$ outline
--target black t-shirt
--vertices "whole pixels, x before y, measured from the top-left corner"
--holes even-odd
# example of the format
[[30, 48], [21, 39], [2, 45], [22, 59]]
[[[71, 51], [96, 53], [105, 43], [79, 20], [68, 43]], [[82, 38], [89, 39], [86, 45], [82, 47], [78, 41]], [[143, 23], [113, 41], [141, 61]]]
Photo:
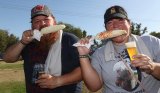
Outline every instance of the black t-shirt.
[[[26, 84], [26, 89], [27, 93], [74, 93], [74, 92], [76, 88], [76, 84], [73, 84], [60, 87], [53, 89], [44, 89], [39, 87], [33, 83], [33, 78], [36, 77], [36, 73], [32, 70], [38, 69], [43, 66], [40, 66], [45, 64], [45, 61], [47, 57], [48, 53], [48, 51], [45, 51], [37, 50], [35, 45], [34, 43], [30, 43], [23, 49], [22, 53], [22, 57], [24, 60], [24, 69]], [[79, 61], [78, 52], [76, 47], [72, 46], [72, 45], [78, 41], [78, 37], [77, 37], [74, 35], [69, 33], [63, 32], [62, 37], [62, 44], [61, 48], [62, 48], [61, 54], [62, 68], [62, 75], [69, 73], [75, 69], [76, 68], [80, 66]], [[40, 65], [36, 65], [38, 64], [42, 64]]]

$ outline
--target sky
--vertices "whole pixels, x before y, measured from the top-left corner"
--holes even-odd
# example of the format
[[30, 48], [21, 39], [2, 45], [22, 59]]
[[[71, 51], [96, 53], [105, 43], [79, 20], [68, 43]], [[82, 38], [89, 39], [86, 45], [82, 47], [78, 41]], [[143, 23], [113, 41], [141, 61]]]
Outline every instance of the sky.
[[1, 0], [0, 3], [0, 29], [6, 30], [10, 33], [8, 34], [13, 34], [18, 37], [21, 38], [22, 32], [31, 28], [30, 18], [31, 10], [35, 5], [39, 4], [43, 4], [48, 6], [51, 10], [56, 18], [57, 22], [62, 22], [70, 24], [76, 27], [86, 31], [88, 35], [95, 35], [100, 32], [105, 30], [104, 25], [103, 15], [104, 15], [106, 9], [114, 5], [119, 5], [123, 7], [127, 12], [130, 20], [135, 23], [141, 23], [143, 29], [143, 27], [147, 27], [148, 33], [155, 31], [158, 32], [160, 31], [160, 2], [159, 0]]

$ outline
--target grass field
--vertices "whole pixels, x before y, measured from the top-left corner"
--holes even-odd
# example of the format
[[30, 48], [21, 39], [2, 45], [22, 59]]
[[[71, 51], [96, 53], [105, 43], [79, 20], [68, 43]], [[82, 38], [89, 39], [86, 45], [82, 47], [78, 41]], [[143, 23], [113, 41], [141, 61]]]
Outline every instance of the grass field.
[[23, 65], [22, 67], [23, 64], [24, 63], [20, 61], [15, 63], [6, 63], [2, 61], [0, 61], [0, 68], [1, 70], [6, 69], [20, 70], [23, 70]]
[[1, 82], [0, 85], [0, 93], [25, 93], [25, 89], [24, 82], [22, 81], [4, 81], [6, 82]]
[[[7, 63], [0, 61], [0, 93], [25, 93], [25, 86], [24, 77], [23, 66], [23, 62], [21, 61], [14, 63]], [[84, 85], [83, 83], [82, 89], [82, 93], [101, 93], [101, 91], [95, 92], [90, 92]]]
[[20, 62], [12, 63], [7, 63], [0, 61], [0, 93], [25, 93], [25, 87], [24, 78], [23, 67], [22, 63], [23, 64], [20, 60]]

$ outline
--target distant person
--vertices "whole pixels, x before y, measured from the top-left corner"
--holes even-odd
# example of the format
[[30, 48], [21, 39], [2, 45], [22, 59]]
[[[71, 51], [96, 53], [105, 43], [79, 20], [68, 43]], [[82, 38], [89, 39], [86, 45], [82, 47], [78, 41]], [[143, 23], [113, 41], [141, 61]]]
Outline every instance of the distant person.
[[[38, 40], [32, 38], [34, 29], [40, 30], [45, 27], [51, 26], [52, 25], [56, 25], [56, 20], [54, 16], [46, 5], [38, 5], [34, 7], [33, 7], [31, 11], [31, 20], [32, 28], [23, 32], [21, 40], [17, 43], [11, 46], [5, 51], [3, 59], [7, 62], [16, 62], [19, 58], [21, 55], [25, 63], [24, 64], [25, 81], [26, 85], [26, 93], [75, 93], [77, 83], [82, 80], [81, 79], [81, 72], [80, 68], [78, 52], [77, 48], [73, 47], [72, 45], [78, 41], [78, 37], [70, 33], [63, 32], [62, 30], [53, 33], [47, 34], [42, 36], [40, 41], [36, 41]], [[48, 70], [48, 73], [44, 72], [44, 71]], [[47, 69], [45, 68], [48, 67]], [[39, 74], [41, 73], [42, 75]]]
[[[84, 46], [78, 46], [78, 49], [80, 57], [80, 62], [82, 71], [82, 75], [85, 83], [88, 88], [92, 91], [96, 91], [102, 88], [103, 86], [103, 93], [157, 93], [160, 88], [160, 39], [157, 38], [153, 36], [148, 35], [146, 36], [139, 36], [131, 34], [131, 22], [128, 17], [127, 13], [121, 6], [115, 5], [117, 6], [112, 6], [106, 10], [105, 14], [104, 15], [104, 23], [106, 30], [106, 31], [121, 30], [125, 30], [127, 33], [123, 35], [117, 36], [113, 38], [106, 40], [106, 43], [95, 51], [92, 55], [90, 59], [88, 55], [90, 53], [90, 49], [89, 49]], [[126, 49], [125, 43], [129, 42], [133, 42], [131, 41], [136, 42], [137, 48], [139, 53], [135, 55], [134, 54], [131, 58], [134, 58], [134, 60], [131, 60]], [[88, 38], [84, 38], [79, 41], [79, 43], [84, 44], [88, 44]]]

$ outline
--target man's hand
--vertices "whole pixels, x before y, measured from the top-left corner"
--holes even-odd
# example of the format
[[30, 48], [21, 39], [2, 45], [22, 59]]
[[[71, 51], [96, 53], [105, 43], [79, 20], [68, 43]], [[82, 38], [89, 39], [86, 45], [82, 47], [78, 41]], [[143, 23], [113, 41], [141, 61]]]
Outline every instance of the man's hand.
[[59, 77], [50, 75], [51, 74], [41, 74], [43, 75], [39, 76], [37, 81], [35, 82], [42, 88], [44, 88], [53, 89], [60, 86], [60, 81]]
[[33, 39], [32, 36], [33, 38], [33, 31], [31, 30], [27, 30], [23, 32], [21, 40], [20, 40], [22, 44], [26, 45], [26, 44], [30, 43]]
[[135, 55], [132, 57], [136, 60], [131, 61], [131, 64], [136, 67], [138, 67], [142, 70], [141, 71], [147, 72], [146, 73], [150, 74], [154, 71], [155, 65], [153, 64], [155, 64], [147, 55], [141, 54], [137, 54], [139, 55]]

